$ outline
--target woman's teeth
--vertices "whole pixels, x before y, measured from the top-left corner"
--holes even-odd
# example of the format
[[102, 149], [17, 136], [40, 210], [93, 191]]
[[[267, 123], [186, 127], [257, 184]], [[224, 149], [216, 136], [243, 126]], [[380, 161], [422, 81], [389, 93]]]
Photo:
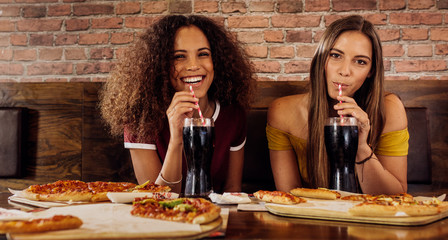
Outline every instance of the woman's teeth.
[[201, 76], [197, 76], [195, 77], [191, 77], [183, 78], [183, 81], [187, 83], [194, 83], [199, 82], [203, 79], [202, 78]]

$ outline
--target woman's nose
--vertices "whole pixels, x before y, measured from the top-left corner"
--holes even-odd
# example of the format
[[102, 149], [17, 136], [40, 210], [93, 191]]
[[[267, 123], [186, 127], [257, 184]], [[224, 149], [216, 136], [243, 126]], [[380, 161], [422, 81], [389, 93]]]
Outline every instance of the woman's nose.
[[190, 58], [189, 62], [188, 60], [187, 69], [189, 71], [194, 71], [199, 69], [198, 63], [196, 59], [194, 58]]
[[347, 77], [345, 76], [350, 76], [350, 62], [348, 61], [343, 61], [340, 66], [339, 70], [339, 74], [342, 76]]

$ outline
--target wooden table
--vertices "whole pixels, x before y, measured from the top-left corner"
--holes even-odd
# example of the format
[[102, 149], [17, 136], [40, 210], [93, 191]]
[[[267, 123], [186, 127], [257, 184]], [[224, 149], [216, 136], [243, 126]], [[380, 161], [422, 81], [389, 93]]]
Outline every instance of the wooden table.
[[[260, 212], [238, 211], [235, 205], [230, 206], [221, 206], [230, 208], [229, 216], [226, 233], [224, 239], [437, 239], [448, 238], [448, 218], [423, 226], [406, 227], [355, 223], [332, 221], [306, 219], [276, 216], [268, 212]], [[11, 195], [8, 193], [0, 193], [0, 207], [7, 208], [12, 208], [7, 202], [7, 198]], [[4, 235], [0, 235], [0, 239], [6, 239]]]

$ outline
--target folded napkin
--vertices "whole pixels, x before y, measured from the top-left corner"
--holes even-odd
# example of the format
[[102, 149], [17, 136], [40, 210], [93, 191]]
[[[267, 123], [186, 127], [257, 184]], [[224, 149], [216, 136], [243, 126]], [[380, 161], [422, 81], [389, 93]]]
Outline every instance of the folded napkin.
[[212, 202], [219, 204], [233, 204], [250, 203], [251, 201], [247, 193], [226, 192], [222, 194], [212, 193], [209, 196]]

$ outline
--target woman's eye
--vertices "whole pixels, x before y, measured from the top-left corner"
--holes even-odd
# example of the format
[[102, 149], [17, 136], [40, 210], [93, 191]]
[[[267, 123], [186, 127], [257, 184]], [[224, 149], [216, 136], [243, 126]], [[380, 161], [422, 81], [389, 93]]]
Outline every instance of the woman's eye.
[[175, 60], [185, 58], [185, 56], [183, 55], [174, 55], [174, 59], [177, 59]]
[[365, 65], [368, 63], [366, 61], [362, 60], [356, 60], [357, 63], [361, 65]]
[[330, 57], [335, 58], [340, 58], [340, 54], [336, 53], [330, 53]]
[[211, 55], [207, 52], [201, 52], [200, 51], [199, 56], [209, 56]]

